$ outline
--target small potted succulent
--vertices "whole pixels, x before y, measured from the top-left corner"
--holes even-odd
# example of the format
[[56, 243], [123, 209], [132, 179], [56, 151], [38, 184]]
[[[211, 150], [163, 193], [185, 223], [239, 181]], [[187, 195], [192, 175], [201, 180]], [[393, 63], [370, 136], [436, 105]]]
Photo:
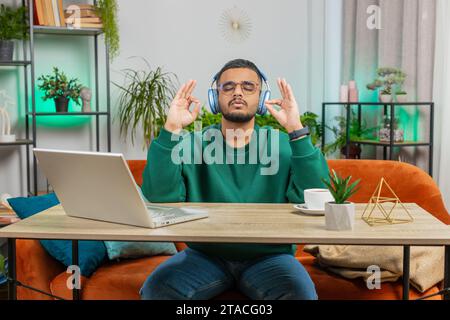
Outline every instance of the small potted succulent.
[[78, 105], [80, 105], [79, 99], [82, 86], [78, 81], [79, 80], [75, 78], [68, 80], [67, 76], [56, 67], [53, 67], [53, 75], [42, 76], [37, 79], [41, 82], [38, 87], [39, 89], [44, 91], [46, 93], [42, 100], [54, 99], [57, 112], [68, 112], [68, 107], [69, 99], [71, 99]]
[[28, 27], [26, 22], [27, 20], [27, 12], [26, 7], [20, 7], [16, 9], [1, 4], [0, 7], [0, 61], [13, 61], [14, 44], [13, 39], [20, 40], [27, 38]]
[[331, 193], [335, 201], [325, 203], [325, 222], [327, 230], [353, 230], [355, 219], [355, 207], [354, 203], [346, 201], [359, 189], [356, 188], [360, 181], [360, 179], [350, 184], [352, 177], [343, 178], [337, 174], [333, 169], [332, 172], [329, 176], [330, 180], [322, 179], [325, 184]]
[[397, 102], [402, 103], [403, 103], [407, 102], [408, 96], [407, 97], [407, 92], [403, 89], [403, 85], [405, 81], [406, 77], [406, 74], [399, 70], [397, 70], [397, 73], [395, 79], [396, 84], [397, 88], [395, 92], [395, 94]]
[[398, 90], [400, 91], [396, 91], [395, 95], [396, 95], [397, 102], [402, 103], [406, 103], [408, 100], [407, 92], [403, 90]]

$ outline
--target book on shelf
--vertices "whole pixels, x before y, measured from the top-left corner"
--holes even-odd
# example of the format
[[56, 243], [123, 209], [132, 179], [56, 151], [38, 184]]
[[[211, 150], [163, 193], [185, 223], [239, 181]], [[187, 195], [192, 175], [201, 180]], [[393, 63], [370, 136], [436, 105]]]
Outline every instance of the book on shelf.
[[[58, 0], [52, 0], [52, 10], [55, 23], [55, 26], [60, 27], [61, 25], [59, 16], [58, 3], [57, 5]], [[55, 9], [56, 7], [56, 11]]]
[[65, 15], [65, 22], [68, 27], [73, 28], [94, 28], [99, 29], [103, 28], [102, 22], [96, 11], [95, 6], [88, 4], [74, 4], [66, 8], [64, 15]]
[[49, 26], [55, 26], [56, 24], [54, 18], [52, 3], [52, 0], [44, 0], [45, 12], [48, 27]]
[[61, 27], [65, 27], [66, 26], [64, 12], [63, 0], [57, 0], [57, 8], [60, 20]]
[[34, 0], [33, 4], [35, 12], [34, 17], [34, 25], [50, 26], [61, 27], [65, 27], [66, 23], [65, 22], [64, 10], [63, 5], [63, 0]]
[[39, 18], [38, 10], [36, 2], [37, 1], [33, 1], [33, 17], [34, 25], [40, 25], [42, 24]]
[[65, 16], [66, 18], [71, 17], [81, 18], [86, 17], [98, 17], [98, 15], [95, 6], [91, 5], [77, 4], [72, 4], [65, 9]]
[[86, 10], [82, 9], [77, 12], [72, 11], [68, 11], [66, 14], [66, 16], [70, 16], [74, 14], [76, 14], [77, 17], [96, 17], [99, 15], [93, 10]]
[[44, 9], [43, 0], [34, 0], [33, 2], [35, 15], [34, 16], [34, 25], [47, 25], [44, 13]]
[[101, 24], [102, 22], [100, 18], [98, 17], [90, 17], [72, 18], [70, 17], [65, 19], [65, 22], [69, 24], [73, 24], [77, 21], [82, 24], [87, 23], [94, 23]]
[[103, 24], [101, 23], [78, 23], [71, 24], [67, 23], [67, 26], [71, 28], [92, 28], [99, 29], [103, 28]]

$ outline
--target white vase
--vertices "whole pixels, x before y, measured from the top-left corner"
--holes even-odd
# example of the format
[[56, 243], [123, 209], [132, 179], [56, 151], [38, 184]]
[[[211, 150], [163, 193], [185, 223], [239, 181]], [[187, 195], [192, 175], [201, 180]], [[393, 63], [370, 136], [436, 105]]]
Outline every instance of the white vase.
[[380, 94], [380, 101], [383, 103], [391, 103], [393, 99], [392, 100], [392, 95], [382, 94]]
[[326, 229], [329, 230], [341, 231], [342, 230], [353, 230], [355, 221], [355, 207], [354, 203], [348, 202], [342, 204], [338, 204], [331, 202], [327, 202], [325, 205], [325, 221]]
[[408, 98], [407, 94], [403, 94], [401, 95], [396, 95], [397, 101], [400, 103], [406, 103]]

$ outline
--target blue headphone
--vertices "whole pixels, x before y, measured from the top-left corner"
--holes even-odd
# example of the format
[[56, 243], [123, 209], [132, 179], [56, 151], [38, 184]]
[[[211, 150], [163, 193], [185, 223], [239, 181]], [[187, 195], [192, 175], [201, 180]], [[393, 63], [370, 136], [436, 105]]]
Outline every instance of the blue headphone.
[[[265, 75], [258, 69], [257, 70], [259, 75], [262, 79], [268, 89], [261, 92], [257, 110], [257, 114], [262, 115], [266, 114], [267, 110], [266, 105], [265, 107], [265, 102], [270, 99], [271, 93], [270, 88]], [[220, 107], [218, 101], [218, 89], [212, 87], [215, 82], [217, 86], [218, 74], [216, 74], [213, 78], [210, 89], [208, 91], [208, 100], [211, 111], [214, 115], [220, 113]]]

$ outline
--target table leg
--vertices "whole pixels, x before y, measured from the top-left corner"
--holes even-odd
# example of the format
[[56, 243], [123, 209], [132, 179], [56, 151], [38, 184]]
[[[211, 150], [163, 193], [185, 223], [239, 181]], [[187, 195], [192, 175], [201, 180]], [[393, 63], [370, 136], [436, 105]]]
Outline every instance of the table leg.
[[16, 239], [12, 238], [8, 238], [8, 299], [11, 300], [16, 300], [17, 298], [16, 275]]
[[[78, 240], [72, 240], [72, 265], [79, 266], [79, 261], [78, 244]], [[72, 291], [73, 300], [80, 300], [80, 289], [78, 288], [74, 285]], [[75, 276], [79, 276], [78, 274]], [[75, 282], [78, 283], [78, 281]], [[74, 273], [76, 272], [75, 270]]]
[[406, 244], [403, 248], [403, 300], [409, 300], [409, 289], [410, 269], [410, 246]]
[[[450, 289], [450, 246], [446, 245], [448, 246], [445, 246], [445, 252], [444, 271], [444, 289]], [[444, 294], [443, 299], [446, 300], [450, 300], [450, 292], [448, 291], [447, 290]]]

